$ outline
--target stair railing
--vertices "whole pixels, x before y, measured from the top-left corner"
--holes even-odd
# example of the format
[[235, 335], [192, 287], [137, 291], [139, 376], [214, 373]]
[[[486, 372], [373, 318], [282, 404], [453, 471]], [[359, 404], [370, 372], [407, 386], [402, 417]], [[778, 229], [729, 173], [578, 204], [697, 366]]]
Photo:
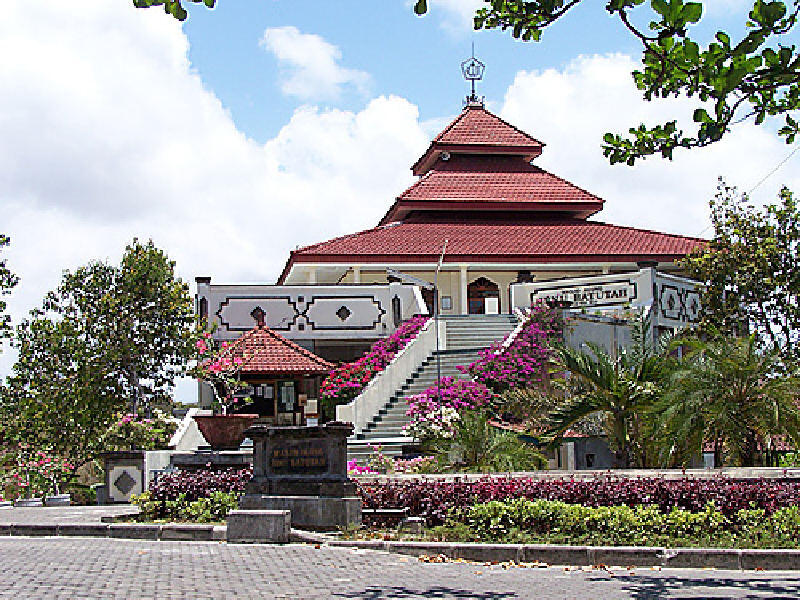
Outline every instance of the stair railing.
[[[436, 330], [433, 319], [430, 319], [419, 332], [392, 360], [385, 369], [376, 375], [350, 403], [336, 406], [336, 420], [354, 424], [354, 436], [360, 434], [388, 402], [391, 397], [400, 389], [423, 362], [433, 354], [436, 348]], [[445, 342], [446, 328], [445, 322], [441, 321], [439, 325], [440, 346], [446, 348]]]
[[517, 325], [503, 342], [500, 349], [496, 352], [499, 354], [511, 345], [522, 330], [528, 317], [528, 314], [518, 307], [514, 307], [514, 314], [518, 321]]

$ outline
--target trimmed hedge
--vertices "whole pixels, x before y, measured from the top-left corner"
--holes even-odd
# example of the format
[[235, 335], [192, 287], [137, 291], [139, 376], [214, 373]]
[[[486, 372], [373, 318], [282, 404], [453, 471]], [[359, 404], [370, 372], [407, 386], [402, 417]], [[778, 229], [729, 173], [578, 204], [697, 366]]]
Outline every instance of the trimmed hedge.
[[477, 503], [518, 498], [555, 500], [591, 507], [624, 505], [632, 507], [638, 505], [656, 506], [663, 513], [677, 508], [700, 513], [710, 503], [725, 515], [731, 515], [743, 509], [763, 509], [767, 515], [780, 509], [800, 504], [800, 479], [758, 479], [738, 480], [722, 478], [669, 480], [661, 478], [599, 478], [586, 480], [553, 479], [543, 480], [502, 477], [486, 477], [477, 481], [455, 480], [394, 480], [358, 483], [365, 508], [389, 509], [394, 508], [409, 508], [409, 515], [424, 517], [429, 526], [442, 525], [452, 509], [465, 509]]
[[618, 545], [693, 545], [735, 547], [797, 547], [800, 542], [800, 507], [796, 506], [781, 508], [769, 514], [763, 509], [741, 509], [732, 514], [725, 514], [710, 503], [701, 511], [689, 511], [676, 507], [665, 513], [656, 506], [609, 506], [591, 507], [555, 501], [518, 498], [513, 500], [493, 501], [474, 505], [454, 513], [448, 521], [449, 528], [441, 528], [440, 535], [491, 542], [529, 542]]

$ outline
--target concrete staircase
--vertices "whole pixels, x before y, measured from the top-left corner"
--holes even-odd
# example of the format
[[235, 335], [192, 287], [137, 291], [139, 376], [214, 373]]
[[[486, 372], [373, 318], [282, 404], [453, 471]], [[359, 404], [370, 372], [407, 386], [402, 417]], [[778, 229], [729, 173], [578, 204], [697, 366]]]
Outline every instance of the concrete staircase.
[[[435, 385], [437, 377], [437, 353], [433, 352], [424, 359], [401, 387], [387, 400], [386, 404], [358, 436], [348, 441], [348, 458], [363, 463], [373, 451], [370, 445], [381, 445], [383, 453], [388, 456], [400, 456], [404, 446], [412, 445], [413, 440], [403, 435], [403, 428], [409, 420], [405, 413], [408, 407], [407, 399]], [[461, 379], [468, 379], [467, 375], [461, 373], [457, 367], [471, 364], [478, 356], [478, 351], [506, 337], [516, 325], [516, 318], [511, 315], [440, 316], [440, 327], [446, 327], [446, 348], [439, 350], [438, 357], [441, 377], [451, 376]]]

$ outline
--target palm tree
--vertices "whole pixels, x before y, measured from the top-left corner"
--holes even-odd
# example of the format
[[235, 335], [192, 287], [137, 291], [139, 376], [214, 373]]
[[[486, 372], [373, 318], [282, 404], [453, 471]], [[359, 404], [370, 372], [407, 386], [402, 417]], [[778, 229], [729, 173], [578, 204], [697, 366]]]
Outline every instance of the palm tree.
[[773, 436], [786, 435], [796, 444], [800, 441], [800, 412], [797, 401], [800, 391], [800, 380], [781, 375], [785, 367], [776, 351], [760, 351], [756, 336], [740, 337], [715, 334], [708, 340], [695, 339], [684, 342], [689, 351], [679, 367], [672, 375], [664, 397], [654, 406], [654, 413], [662, 429], [661, 439], [665, 461], [686, 463], [692, 455], [697, 455], [707, 441], [713, 444], [716, 465], [722, 464], [723, 452], [729, 454], [735, 464], [753, 467], [760, 449], [765, 449]]
[[563, 345], [556, 349], [558, 366], [569, 372], [569, 386], [575, 381], [575, 392], [569, 400], [551, 413], [545, 438], [552, 442], [563, 436], [565, 431], [586, 417], [595, 413], [604, 413], [606, 420], [606, 428], [611, 448], [615, 453], [616, 467], [647, 466], [650, 461], [643, 420], [646, 410], [655, 400], [660, 392], [669, 361], [666, 354], [667, 340], [662, 338], [655, 345], [651, 341], [650, 316], [641, 315], [633, 323], [633, 343], [630, 349], [620, 348], [613, 355], [597, 344], [586, 342], [589, 351], [579, 350]]

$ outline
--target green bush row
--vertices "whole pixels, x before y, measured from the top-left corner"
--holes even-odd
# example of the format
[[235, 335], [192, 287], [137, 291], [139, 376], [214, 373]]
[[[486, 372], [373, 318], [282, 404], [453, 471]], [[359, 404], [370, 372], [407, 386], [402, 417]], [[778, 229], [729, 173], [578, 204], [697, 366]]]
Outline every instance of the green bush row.
[[151, 493], [148, 491], [132, 498], [132, 502], [140, 508], [139, 521], [186, 521], [200, 523], [223, 522], [230, 511], [236, 509], [238, 505], [238, 493], [214, 491], [207, 497], [203, 497], [193, 501], [186, 500], [186, 494], [180, 494], [177, 499], [162, 501], [152, 499]]
[[479, 541], [571, 543], [618, 545], [704, 545], [730, 547], [800, 547], [800, 507], [794, 506], [779, 509], [770, 515], [762, 509], [743, 509], [728, 517], [710, 504], [702, 512], [692, 512], [678, 508], [663, 513], [657, 506], [615, 506], [591, 507], [555, 501], [519, 499], [504, 501], [492, 501], [474, 505], [466, 509], [452, 513], [445, 529], [450, 529], [450, 535]]

